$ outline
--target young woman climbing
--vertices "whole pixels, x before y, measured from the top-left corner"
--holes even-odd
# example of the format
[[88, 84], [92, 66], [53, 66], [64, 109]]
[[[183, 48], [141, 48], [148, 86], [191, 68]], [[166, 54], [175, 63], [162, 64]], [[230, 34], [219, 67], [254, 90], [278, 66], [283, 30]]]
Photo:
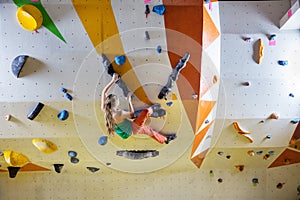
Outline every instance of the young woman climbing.
[[144, 134], [148, 135], [157, 141], [162, 144], [164, 143], [168, 144], [172, 140], [176, 139], [176, 134], [164, 135], [159, 133], [155, 131], [150, 127], [145, 125], [145, 123], [148, 118], [154, 111], [162, 110], [159, 104], [155, 104], [149, 107], [142, 110], [136, 118], [132, 120], [134, 113], [134, 109], [131, 100], [131, 94], [129, 93], [127, 97], [128, 104], [129, 108], [129, 112], [118, 108], [119, 104], [119, 100], [117, 96], [113, 94], [108, 94], [108, 92], [111, 88], [119, 79], [119, 75], [115, 73], [112, 77], [112, 79], [104, 88], [102, 92], [101, 108], [105, 115], [105, 120], [108, 134], [112, 136], [116, 133], [124, 139], [126, 139], [133, 134]]

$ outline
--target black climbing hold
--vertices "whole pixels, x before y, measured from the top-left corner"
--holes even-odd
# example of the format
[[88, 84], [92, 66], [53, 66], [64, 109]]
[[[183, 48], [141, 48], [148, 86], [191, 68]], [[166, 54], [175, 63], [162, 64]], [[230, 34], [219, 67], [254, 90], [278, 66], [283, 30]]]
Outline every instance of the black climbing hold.
[[44, 104], [39, 102], [35, 107], [27, 116], [28, 119], [32, 120], [37, 116], [44, 106]]
[[219, 151], [218, 154], [218, 155], [222, 156], [224, 152]]
[[12, 67], [12, 71], [13, 75], [17, 77], [18, 79], [20, 74], [20, 73], [26, 61], [29, 56], [25, 55], [20, 55], [16, 57], [13, 61], [11, 67]]
[[122, 156], [129, 159], [138, 160], [151, 157], [155, 157], [159, 155], [159, 151], [153, 150], [120, 150], [122, 151], [118, 151], [117, 150], [116, 155], [121, 156]]
[[229, 159], [232, 157], [229, 155], [227, 155], [226, 158]]
[[149, 5], [146, 5], [145, 8], [145, 10], [146, 18], [150, 12], [150, 10]]
[[75, 157], [71, 157], [70, 162], [74, 164], [77, 164], [79, 161], [79, 159]]
[[67, 93], [67, 89], [65, 88], [61, 88], [61, 92], [66, 93]]
[[167, 144], [169, 144], [169, 142], [176, 139], [177, 138], [176, 134], [168, 134], [170, 135], [166, 135], [164, 136], [168, 139], [164, 142]]
[[62, 167], [63, 169], [64, 164], [53, 164], [54, 168], [57, 173], [61, 173]]
[[65, 96], [69, 101], [72, 101], [73, 97], [68, 93], [66, 93]]
[[99, 171], [100, 169], [101, 168], [91, 167], [86, 167], [89, 171], [94, 172], [92, 173]]
[[9, 172], [9, 177], [11, 178], [15, 178], [20, 168], [21, 167], [17, 167], [9, 166], [7, 167]]
[[252, 181], [252, 183], [256, 183], [254, 184], [259, 183], [258, 178], [253, 178]]
[[148, 31], [145, 31], [144, 36], [145, 41], [146, 40], [150, 40], [150, 36]]
[[223, 181], [222, 177], [221, 179], [220, 177], [217, 181], [220, 183], [224, 182]]

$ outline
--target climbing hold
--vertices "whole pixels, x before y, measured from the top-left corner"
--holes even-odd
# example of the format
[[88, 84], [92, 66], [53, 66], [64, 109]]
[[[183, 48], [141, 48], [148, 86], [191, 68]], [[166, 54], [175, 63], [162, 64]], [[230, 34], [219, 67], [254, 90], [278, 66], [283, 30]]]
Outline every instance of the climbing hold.
[[7, 167], [9, 172], [9, 177], [11, 178], [15, 178], [20, 168], [21, 167], [17, 167], [9, 166]]
[[75, 157], [71, 157], [70, 162], [74, 164], [77, 164], [79, 161], [79, 159]]
[[265, 120], [262, 120], [258, 123], [265, 123]]
[[239, 122], [233, 122], [233, 125], [238, 134], [244, 136], [251, 144], [254, 140], [248, 135], [252, 133], [247, 131], [242, 130], [242, 129], [238, 123]]
[[269, 38], [269, 40], [275, 40], [276, 36], [276, 34], [271, 34]]
[[220, 151], [219, 150], [218, 155], [222, 156], [224, 153], [225, 152]]
[[106, 145], [107, 143], [108, 137], [106, 136], [101, 136], [98, 141], [99, 144], [102, 145]]
[[209, 172], [211, 177], [215, 176], [214, 175], [213, 170], [209, 170], [211, 171]]
[[291, 162], [291, 160], [289, 159], [284, 159], [283, 162], [285, 165], [289, 165]]
[[71, 150], [69, 151], [68, 152], [68, 156], [72, 158], [72, 157], [76, 157], [77, 156], [77, 152]]
[[61, 173], [62, 167], [63, 169], [64, 164], [53, 164], [54, 168], [57, 173]]
[[263, 158], [264, 160], [268, 160], [270, 156], [269, 154], [265, 154]]
[[49, 154], [54, 152], [58, 149], [56, 145], [50, 141], [49, 141], [45, 139], [34, 138], [36, 139], [32, 139], [32, 144], [40, 151], [44, 153]]
[[206, 3], [210, 3], [210, 0], [205, 0]]
[[259, 48], [258, 59], [258, 63], [259, 65], [262, 61], [263, 55], [264, 57], [263, 52], [264, 48], [262, 40], [263, 39], [259, 39]]
[[146, 17], [147, 19], [149, 12], [150, 14], [150, 10], [149, 5], [146, 5], [145, 7], [145, 11]]
[[243, 82], [242, 85], [245, 86], [250, 86], [250, 82]]
[[229, 155], [227, 155], [226, 158], [229, 159], [232, 157]]
[[150, 40], [150, 36], [148, 31], [145, 31], [144, 36], [145, 41], [146, 40]]
[[167, 8], [163, 5], [157, 5], [153, 7], [152, 11], [160, 15], [163, 15], [166, 9]]
[[274, 155], [276, 153], [272, 150], [267, 153], [270, 155]]
[[300, 118], [296, 118], [296, 119], [291, 120], [291, 123], [296, 124], [300, 121]]
[[116, 64], [120, 66], [124, 64], [126, 61], [126, 57], [122, 55], [120, 56], [116, 56], [115, 59], [114, 58]]
[[266, 139], [271, 139], [272, 137], [271, 133], [270, 135], [269, 133], [266, 137]]
[[44, 106], [44, 104], [39, 102], [35, 107], [27, 116], [28, 119], [33, 120], [40, 112]]
[[279, 59], [278, 64], [282, 66], [287, 66], [288, 65], [288, 61], [286, 60], [280, 60]]
[[207, 120], [204, 120], [206, 121], [203, 123], [207, 124], [211, 121]]
[[282, 189], [282, 188], [285, 183], [278, 183], [276, 186], [277, 189]]
[[297, 188], [297, 190], [300, 194], [300, 184]]
[[198, 97], [198, 96], [195, 92], [193, 95], [192, 93], [192, 98], [195, 99], [199, 98]]
[[253, 41], [253, 39], [249, 37], [245, 37], [247, 38], [244, 38], [244, 42], [245, 41], [249, 43]]
[[73, 97], [68, 93], [66, 93], [65, 96], [69, 101], [72, 101]]
[[255, 153], [258, 155], [262, 155], [263, 151], [259, 151]]
[[67, 89], [62, 87], [60, 90], [62, 91], [60, 92], [67, 93]]
[[293, 95], [295, 94], [291, 93], [288, 95], [293, 98], [295, 96]]
[[11, 115], [7, 114], [9, 115], [5, 115], [4, 119], [7, 121], [10, 121], [11, 117]]
[[57, 116], [59, 120], [63, 120], [62, 121], [67, 119], [69, 116], [69, 115], [68, 111], [64, 110], [62, 110]]
[[99, 171], [100, 169], [101, 168], [91, 167], [86, 167], [89, 171], [94, 172], [92, 173]]
[[223, 181], [222, 177], [221, 179], [220, 177], [217, 181], [220, 183], [224, 182]]
[[144, 0], [144, 3], [150, 3], [152, 1], [150, 0]]
[[6, 150], [4, 151], [3, 152], [4, 158], [6, 162], [9, 166], [19, 167], [23, 167], [25, 165], [29, 162], [29, 159], [24, 155], [20, 153], [12, 151]]
[[112, 164], [110, 163], [106, 163], [107, 166], [110, 166]]
[[168, 106], [172, 106], [173, 104], [173, 102], [166, 102], [167, 107]]
[[43, 22], [43, 17], [41, 12], [38, 8], [33, 5], [29, 4], [26, 4], [18, 8], [17, 13], [17, 17], [18, 21], [22, 28], [29, 31], [34, 31], [41, 27], [41, 26]]
[[254, 156], [255, 154], [256, 153], [252, 150], [250, 150], [247, 152], [249, 156]]
[[155, 150], [121, 150], [123, 151], [118, 151], [117, 150], [116, 155], [121, 156], [122, 156], [129, 159], [138, 160], [151, 157], [155, 157], [159, 155], [159, 151]]
[[279, 119], [279, 115], [276, 113], [272, 113], [269, 117], [269, 119], [274, 119], [278, 120]]
[[252, 181], [252, 183], [256, 184], [259, 183], [258, 180], [258, 178], [253, 178]]
[[269, 46], [275, 46], [276, 44], [276, 39], [275, 41], [276, 35], [275, 34], [271, 34], [269, 37]]
[[218, 78], [217, 75], [214, 75], [213, 80], [213, 84], [217, 83], [218, 82]]
[[238, 171], [242, 172], [244, 169], [244, 165], [235, 165], [235, 167]]
[[12, 62], [11, 66], [13, 75], [18, 78], [19, 78], [20, 73], [25, 63], [29, 56], [25, 55], [20, 55], [15, 58], [14, 59]]
[[162, 48], [159, 44], [156, 49], [156, 52], [160, 54], [162, 52]]

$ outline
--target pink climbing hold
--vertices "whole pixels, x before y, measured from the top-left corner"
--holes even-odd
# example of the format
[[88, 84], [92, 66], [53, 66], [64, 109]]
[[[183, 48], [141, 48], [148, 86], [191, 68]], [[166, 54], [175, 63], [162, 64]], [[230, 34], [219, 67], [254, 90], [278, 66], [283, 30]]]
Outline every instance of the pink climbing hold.
[[144, 3], [150, 3], [152, 1], [150, 0], [144, 0]]
[[39, 0], [30, 0], [33, 2], [39, 2]]

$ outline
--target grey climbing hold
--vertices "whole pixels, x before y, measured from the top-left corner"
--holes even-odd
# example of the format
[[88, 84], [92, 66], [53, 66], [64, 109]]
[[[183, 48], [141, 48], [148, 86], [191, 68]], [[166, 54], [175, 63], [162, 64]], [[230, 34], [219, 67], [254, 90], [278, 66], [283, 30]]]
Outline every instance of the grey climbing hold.
[[25, 55], [20, 55], [15, 58], [14, 59], [11, 66], [12, 68], [12, 72], [15, 77], [19, 78], [20, 73], [25, 63], [29, 56]]
[[116, 155], [121, 156], [122, 156], [129, 159], [138, 160], [151, 157], [155, 157], [159, 155], [159, 151], [153, 150], [120, 150], [122, 151], [118, 151], [117, 150]]
[[44, 104], [39, 102], [35, 107], [27, 116], [28, 119], [33, 120], [40, 112], [44, 106]]
[[94, 172], [92, 173], [99, 171], [100, 169], [101, 168], [91, 167], [86, 167], [89, 171]]
[[77, 164], [79, 161], [79, 159], [75, 157], [71, 157], [70, 162], [74, 164]]
[[150, 36], [148, 31], [145, 31], [144, 36], [145, 41], [146, 40], [150, 40]]

